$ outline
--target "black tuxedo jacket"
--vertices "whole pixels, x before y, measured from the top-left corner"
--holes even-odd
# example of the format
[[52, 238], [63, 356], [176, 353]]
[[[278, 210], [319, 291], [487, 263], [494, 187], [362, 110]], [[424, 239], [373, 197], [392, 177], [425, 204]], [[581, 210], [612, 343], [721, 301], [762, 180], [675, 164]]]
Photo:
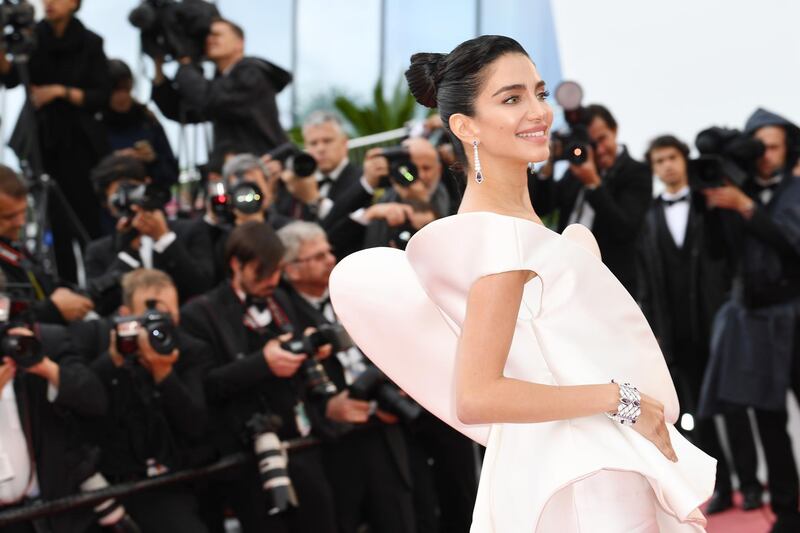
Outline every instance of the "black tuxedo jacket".
[[[166, 272], [172, 277], [182, 303], [195, 295], [201, 294], [211, 287], [214, 269], [214, 253], [205, 223], [201, 220], [177, 220], [169, 222], [169, 228], [176, 233], [176, 239], [163, 253], [153, 252], [153, 267]], [[118, 258], [118, 251], [115, 245], [115, 235], [102, 237], [90, 243], [86, 251], [86, 273], [90, 282], [94, 281], [105, 287], [112, 287], [95, 299], [96, 310], [102, 315], [111, 314], [121, 303], [121, 293], [118, 282], [119, 275], [132, 270], [131, 266]], [[129, 252], [136, 259], [141, 261], [137, 252]]]
[[[347, 457], [347, 432], [370, 431], [378, 431], [382, 433], [387, 450], [399, 472], [402, 479], [411, 487], [411, 477], [407, 445], [402, 428], [396, 424], [385, 424], [375, 419], [369, 422], [362, 427], [342, 424], [326, 419], [323, 425], [328, 429], [327, 436], [336, 435], [338, 440], [331, 445], [340, 447], [337, 460], [343, 459], [343, 452], [346, 459], [355, 462], [360, 461], [359, 457], [351, 455]], [[300, 328], [315, 327], [330, 323], [319, 310], [312, 305], [288, 284], [283, 285], [295, 309]], [[335, 384], [339, 391], [345, 390], [347, 386], [344, 370], [335, 353], [322, 362], [330, 378]], [[324, 417], [324, 403], [317, 406], [321, 412]], [[365, 355], [365, 360], [370, 364]]]
[[[41, 495], [44, 500], [51, 500], [78, 493], [80, 484], [96, 471], [96, 452], [92, 451], [81, 430], [87, 417], [103, 415], [107, 408], [107, 397], [100, 381], [86, 366], [82, 357], [77, 354], [64, 327], [53, 325], [40, 325], [38, 333], [42, 342], [44, 353], [59, 364], [59, 380], [58, 395], [53, 403], [47, 399], [48, 383], [40, 377], [18, 371], [14, 381], [14, 387], [20, 419], [29, 447], [33, 452]], [[80, 509], [67, 513], [54, 515], [46, 519], [55, 533], [71, 533], [85, 531], [95, 519], [91, 509]]]
[[[622, 152], [604, 178], [601, 185], [594, 190], [586, 190], [585, 199], [596, 212], [592, 230], [600, 249], [603, 261], [632, 295], [636, 295], [636, 275], [635, 258], [636, 242], [645, 213], [650, 205], [652, 194], [652, 175], [647, 166], [632, 159], [626, 150]], [[559, 233], [566, 227], [582, 186], [581, 182], [568, 171], [559, 181], [530, 176], [529, 183], [532, 203], [538, 215], [545, 216], [557, 211]]]
[[[245, 308], [227, 280], [212, 290], [186, 304], [181, 310], [181, 324], [190, 334], [209, 344], [213, 364], [206, 376], [205, 384], [209, 408], [210, 424], [216, 444], [223, 454], [252, 449], [251, 435], [246, 425], [252, 414], [268, 412], [280, 416], [282, 424], [277, 433], [282, 440], [299, 437], [295, 416], [295, 407], [304, 402], [303, 387], [299, 373], [291, 378], [276, 377], [270, 370], [261, 348], [249, 350], [248, 339], [253, 333], [248, 331], [243, 322]], [[287, 297], [279, 290], [272, 296], [293, 325], [297, 323]], [[306, 408], [308, 415], [313, 414]]]

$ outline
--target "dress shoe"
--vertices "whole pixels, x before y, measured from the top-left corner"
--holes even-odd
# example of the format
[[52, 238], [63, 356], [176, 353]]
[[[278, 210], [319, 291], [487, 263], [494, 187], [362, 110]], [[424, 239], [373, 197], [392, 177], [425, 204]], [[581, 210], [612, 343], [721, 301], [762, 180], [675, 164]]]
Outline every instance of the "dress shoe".
[[731, 492], [725, 492], [715, 491], [709, 501], [705, 511], [707, 515], [719, 513], [724, 511], [733, 507], [733, 502]]
[[755, 510], [760, 508], [764, 505], [763, 500], [763, 490], [760, 486], [756, 486], [742, 489], [742, 509], [746, 511]]

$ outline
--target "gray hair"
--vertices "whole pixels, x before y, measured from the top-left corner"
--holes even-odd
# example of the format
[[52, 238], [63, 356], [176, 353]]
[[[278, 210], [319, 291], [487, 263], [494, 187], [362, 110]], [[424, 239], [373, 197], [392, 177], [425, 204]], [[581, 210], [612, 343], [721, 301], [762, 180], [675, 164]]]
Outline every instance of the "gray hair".
[[276, 232], [278, 236], [285, 248], [284, 261], [289, 262], [295, 261], [298, 257], [299, 251], [303, 244], [319, 237], [326, 237], [326, 233], [321, 226], [315, 223], [303, 221], [296, 221], [286, 225]]
[[303, 122], [303, 129], [314, 126], [319, 126], [328, 123], [333, 123], [338, 130], [344, 135], [345, 135], [344, 125], [342, 119], [334, 112], [323, 110], [318, 110], [309, 114]]
[[266, 177], [269, 174], [266, 166], [259, 158], [252, 154], [248, 153], [242, 153], [230, 157], [225, 163], [223, 167], [223, 177], [227, 180], [232, 176], [243, 174], [253, 169], [259, 169]]

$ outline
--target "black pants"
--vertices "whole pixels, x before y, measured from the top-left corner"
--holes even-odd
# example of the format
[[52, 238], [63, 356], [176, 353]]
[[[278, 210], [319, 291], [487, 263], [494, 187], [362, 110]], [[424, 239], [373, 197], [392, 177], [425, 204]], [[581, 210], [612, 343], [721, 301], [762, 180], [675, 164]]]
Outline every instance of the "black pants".
[[271, 516], [267, 514], [267, 501], [261, 485], [255, 460], [221, 476], [209, 480], [197, 489], [200, 501], [202, 517], [210, 533], [224, 533], [224, 514], [226, 507], [230, 508], [240, 523], [243, 533], [336, 533], [333, 497], [323, 468], [320, 450], [316, 448], [293, 451], [289, 453], [289, 476], [298, 496], [299, 507]]
[[182, 486], [173, 486], [134, 494], [121, 500], [128, 514], [139, 527], [142, 533], [206, 533], [207, 529], [200, 517], [197, 501], [188, 489]]
[[[407, 450], [404, 435], [399, 427], [378, 427], [356, 430], [334, 443], [326, 444], [324, 452], [325, 467], [333, 490], [339, 533], [356, 533], [363, 523], [369, 524], [371, 531], [378, 533], [412, 533], [416, 531], [414, 520], [414, 509], [409, 474], [407, 467]], [[402, 449], [391, 449], [388, 439], [395, 439], [392, 444]], [[398, 464], [397, 453], [402, 455], [403, 465]]]
[[426, 411], [415, 424], [413, 433], [409, 437], [414, 478], [415, 503], [419, 533], [435, 532], [448, 533], [469, 533], [475, 501], [477, 495], [478, 477], [474, 445], [472, 441]]
[[[787, 431], [788, 414], [785, 410], [779, 411], [770, 411], [756, 409], [756, 417], [767, 464], [771, 506], [776, 515], [800, 515], [798, 508], [800, 497], [800, 483], [798, 479], [797, 467], [792, 448], [791, 440]], [[791, 374], [791, 387], [796, 397], [800, 399], [800, 321], [796, 321], [794, 347]]]
[[734, 465], [729, 464], [722, 447], [720, 434], [713, 418], [701, 419], [697, 417], [697, 406], [707, 359], [705, 347], [694, 347], [689, 343], [679, 344], [674, 352], [681, 356], [676, 363], [670, 365], [670, 372], [675, 385], [681, 407], [681, 414], [690, 413], [695, 419], [695, 429], [687, 432], [678, 423], [678, 429], [689, 439], [706, 453], [717, 459], [716, 485], [715, 490], [721, 492], [728, 492], [732, 491], [731, 466], [734, 468], [740, 482], [740, 489], [752, 489], [760, 486], [757, 476], [757, 455], [752, 427], [746, 409], [742, 408], [723, 415]]

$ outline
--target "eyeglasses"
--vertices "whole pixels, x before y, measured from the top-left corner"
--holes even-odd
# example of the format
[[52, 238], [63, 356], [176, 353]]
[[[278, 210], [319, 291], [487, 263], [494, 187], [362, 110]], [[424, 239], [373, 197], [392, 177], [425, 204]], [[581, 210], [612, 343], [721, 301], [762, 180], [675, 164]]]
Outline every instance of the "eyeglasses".
[[294, 263], [317, 262], [321, 262], [325, 260], [330, 256], [333, 255], [333, 251], [330, 247], [328, 249], [315, 254], [305, 258], [298, 258], [291, 262]]

